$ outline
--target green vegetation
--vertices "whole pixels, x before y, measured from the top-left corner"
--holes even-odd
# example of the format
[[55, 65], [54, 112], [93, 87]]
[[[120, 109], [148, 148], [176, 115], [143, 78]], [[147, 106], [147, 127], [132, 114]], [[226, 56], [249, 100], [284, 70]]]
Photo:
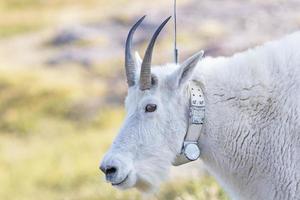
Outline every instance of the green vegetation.
[[[123, 108], [105, 106], [86, 120], [82, 120], [82, 115], [86, 116], [82, 108], [76, 106], [80, 101], [82, 106], [87, 99], [86, 95], [105, 95], [101, 87], [85, 89], [78, 82], [83, 82], [84, 80], [79, 81], [74, 75], [71, 80], [55, 81], [51, 78], [59, 76], [53, 72], [42, 73], [38, 71], [29, 73], [25, 71], [1, 70], [0, 81], [0, 156], [0, 199], [23, 200], [41, 199], [45, 200], [60, 199], [76, 199], [80, 200], [103, 199], [141, 199], [137, 191], [118, 191], [105, 183], [104, 178], [98, 169], [98, 164], [104, 153], [108, 148], [124, 116]], [[211, 177], [205, 177], [198, 180], [184, 180], [180, 182], [164, 184], [160, 192], [153, 198], [158, 199], [226, 199], [226, 196]], [[73, 112], [76, 107], [81, 112]]]
[[[136, 191], [118, 191], [105, 183], [104, 178], [98, 169], [98, 164], [104, 153], [108, 148], [124, 116], [123, 108], [108, 106], [104, 104], [97, 108], [95, 113], [90, 114], [92, 108], [88, 108], [89, 98], [96, 97], [100, 100], [106, 93], [103, 85], [96, 85], [88, 77], [84, 78], [72, 74], [67, 79], [56, 72], [42, 70], [37, 72], [14, 70], [8, 70], [0, 70], [0, 178], [0, 199], [19, 200], [31, 200], [36, 199], [51, 200], [55, 199], [90, 200], [96, 199], [101, 200], [112, 199], [129, 200], [142, 198]], [[210, 176], [199, 180], [184, 180], [174, 183], [172, 182], [163, 186], [160, 193], [156, 195], [153, 199], [226, 199], [224, 193]], [[106, 74], [102, 71], [98, 74]], [[89, 84], [88, 88], [84, 87]]]
[[[103, 107], [92, 117], [85, 121], [70, 115], [81, 115], [82, 113], [72, 111], [74, 102], [83, 101], [85, 94], [81, 92], [82, 88], [67, 80], [54, 83], [51, 78], [46, 79], [41, 73], [33, 73], [29, 75], [24, 72], [9, 72], [1, 70], [0, 85], [1, 90], [0, 99], [0, 178], [0, 199], [23, 200], [41, 199], [45, 200], [62, 199], [123, 199], [141, 199], [137, 191], [117, 191], [107, 184], [98, 169], [98, 164], [105, 151], [109, 146], [124, 116], [124, 111], [116, 107]], [[183, 180], [179, 182], [166, 184], [162, 188], [160, 193], [156, 195], [156, 199], [195, 199], [226, 199], [225, 195], [212, 178], [209, 177], [197, 180]], [[94, 93], [89, 90], [89, 94]]]

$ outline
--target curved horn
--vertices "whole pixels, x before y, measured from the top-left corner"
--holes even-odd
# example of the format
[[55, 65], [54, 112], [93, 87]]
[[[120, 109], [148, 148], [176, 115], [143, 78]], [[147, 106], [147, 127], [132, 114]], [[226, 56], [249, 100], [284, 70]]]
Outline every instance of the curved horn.
[[133, 86], [135, 84], [135, 80], [136, 70], [134, 60], [132, 54], [132, 40], [134, 33], [146, 16], [147, 15], [145, 15], [136, 22], [130, 30], [127, 37], [126, 41], [125, 54], [125, 66], [127, 81], [129, 87]]
[[170, 16], [159, 26], [152, 37], [150, 42], [146, 50], [144, 58], [142, 63], [140, 75], [140, 88], [141, 90], [145, 90], [150, 89], [151, 85], [151, 64], [153, 48], [156, 40], [159, 34], [167, 22], [170, 20], [171, 16]]

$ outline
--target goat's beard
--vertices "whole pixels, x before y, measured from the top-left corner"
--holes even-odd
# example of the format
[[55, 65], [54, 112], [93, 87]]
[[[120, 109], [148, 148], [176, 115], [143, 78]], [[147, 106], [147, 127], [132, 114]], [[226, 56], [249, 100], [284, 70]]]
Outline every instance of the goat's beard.
[[168, 178], [169, 172], [172, 165], [170, 161], [166, 157], [162, 156], [158, 156], [160, 157], [149, 157], [146, 159], [136, 163], [135, 167], [136, 171], [137, 179], [135, 187], [140, 191], [144, 193], [150, 194], [154, 193], [158, 190], [159, 186], [162, 182]]

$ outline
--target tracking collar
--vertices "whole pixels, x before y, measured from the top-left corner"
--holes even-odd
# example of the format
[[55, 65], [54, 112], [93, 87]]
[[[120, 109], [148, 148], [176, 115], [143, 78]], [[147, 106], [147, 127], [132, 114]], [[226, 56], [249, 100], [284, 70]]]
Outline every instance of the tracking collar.
[[185, 136], [181, 151], [176, 157], [173, 163], [174, 166], [178, 166], [189, 162], [197, 160], [200, 156], [200, 149], [198, 145], [198, 139], [199, 139], [203, 124], [204, 120], [205, 112], [205, 104], [203, 92], [200, 86], [199, 82], [195, 82], [194, 80], [190, 82], [188, 87], [190, 96], [189, 111], [190, 112], [187, 132]]

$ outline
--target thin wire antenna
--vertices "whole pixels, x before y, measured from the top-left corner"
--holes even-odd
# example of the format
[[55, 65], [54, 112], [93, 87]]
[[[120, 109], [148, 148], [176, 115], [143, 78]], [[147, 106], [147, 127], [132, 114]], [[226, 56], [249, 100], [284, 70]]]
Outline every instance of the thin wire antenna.
[[177, 5], [176, 0], [174, 0], [174, 59], [176, 64], [178, 64], [178, 56], [177, 41]]

